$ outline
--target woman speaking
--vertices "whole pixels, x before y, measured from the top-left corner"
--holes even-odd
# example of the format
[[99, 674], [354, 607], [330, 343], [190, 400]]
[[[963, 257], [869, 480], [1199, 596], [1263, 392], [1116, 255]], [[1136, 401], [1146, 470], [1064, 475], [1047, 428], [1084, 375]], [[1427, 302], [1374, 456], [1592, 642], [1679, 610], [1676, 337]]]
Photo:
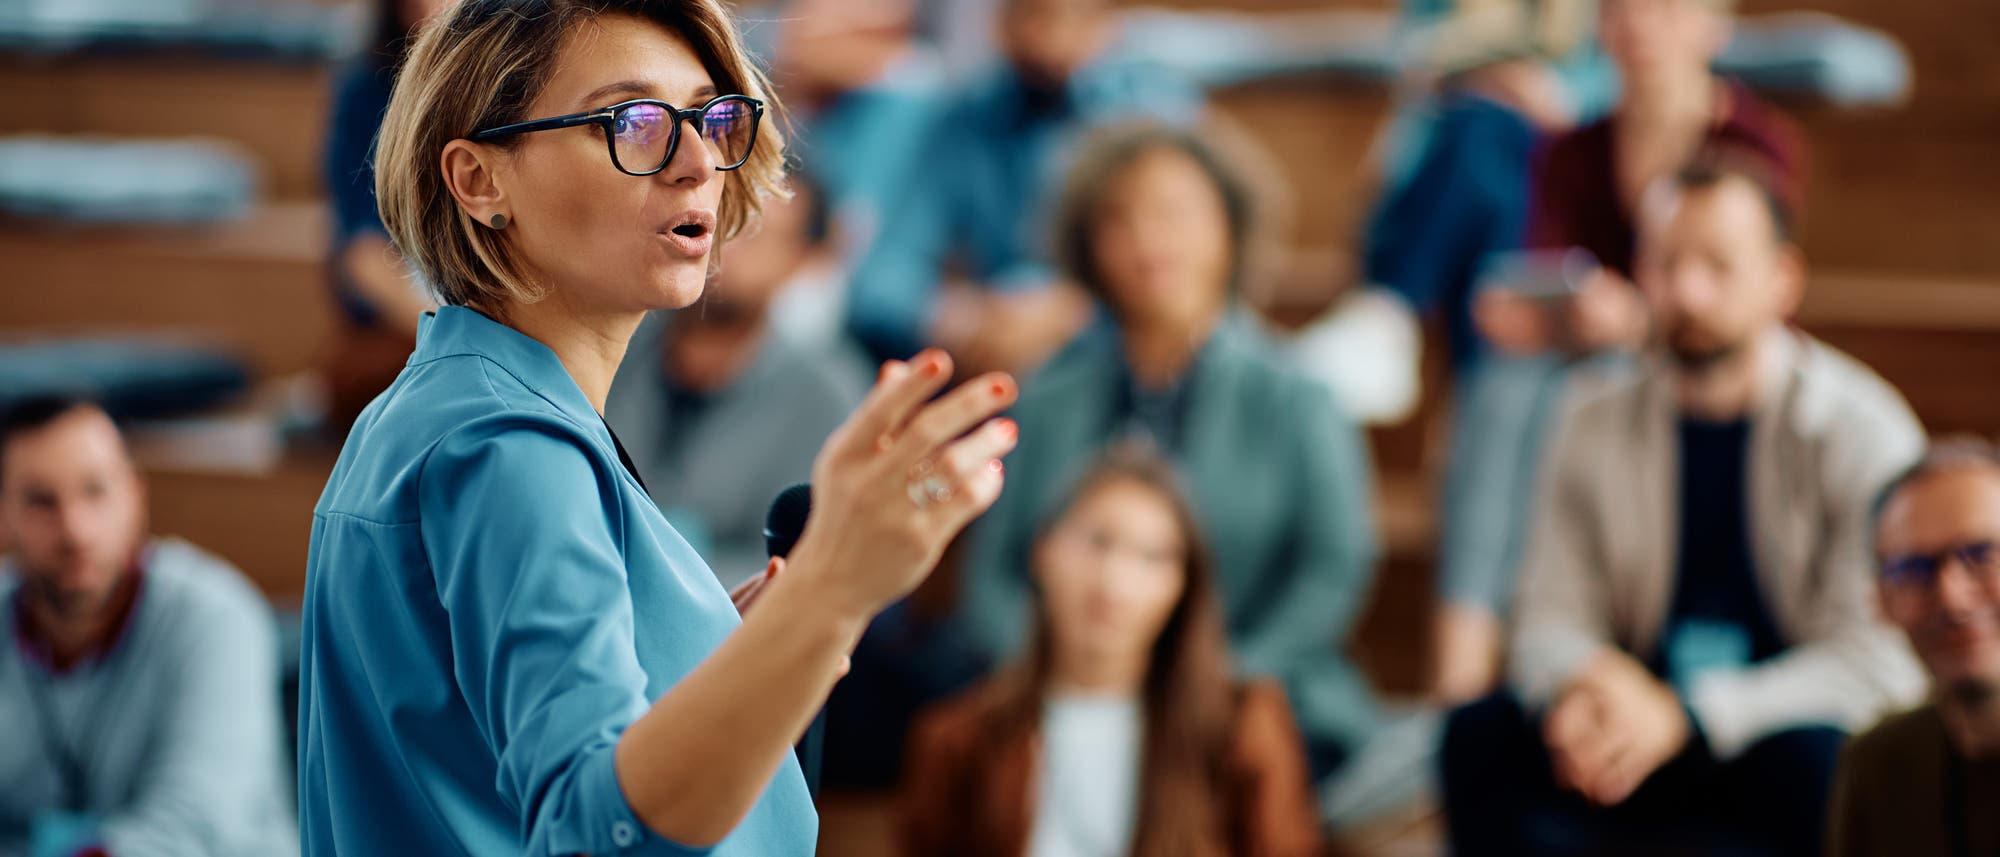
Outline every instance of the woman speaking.
[[1014, 400], [1012, 380], [988, 375], [935, 399], [952, 370], [941, 353], [887, 365], [867, 401], [829, 440], [814, 464], [815, 509], [783, 575], [770, 578], [744, 614], [649, 499], [600, 416], [611, 377], [645, 312], [690, 305], [702, 292], [714, 249], [756, 217], [760, 199], [778, 191], [783, 153], [769, 117], [779, 114], [719, 0], [467, 0], [423, 31], [398, 81], [377, 143], [377, 198], [388, 232], [444, 305], [424, 322], [408, 366], [356, 423], [314, 515], [305, 605], [299, 764], [302, 831], [305, 854], [811, 854], [818, 822], [790, 748], [819, 708], [869, 618], [922, 581], [951, 537], [997, 497], [1015, 426], [992, 416]]

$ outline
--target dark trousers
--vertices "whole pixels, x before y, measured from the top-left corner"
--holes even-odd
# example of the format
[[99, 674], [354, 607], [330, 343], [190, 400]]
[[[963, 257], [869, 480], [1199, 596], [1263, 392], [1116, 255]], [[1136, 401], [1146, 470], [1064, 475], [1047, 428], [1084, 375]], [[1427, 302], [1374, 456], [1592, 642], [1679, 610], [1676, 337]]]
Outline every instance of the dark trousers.
[[1602, 809], [1556, 783], [1538, 715], [1529, 714], [1511, 693], [1503, 692], [1455, 711], [1447, 724], [1442, 753], [1442, 785], [1452, 853], [1461, 857], [1485, 855], [1820, 855], [1827, 801], [1845, 733], [1827, 726], [1798, 727], [1767, 736], [1733, 759], [1718, 760], [1699, 739], [1655, 773], [1624, 804]]

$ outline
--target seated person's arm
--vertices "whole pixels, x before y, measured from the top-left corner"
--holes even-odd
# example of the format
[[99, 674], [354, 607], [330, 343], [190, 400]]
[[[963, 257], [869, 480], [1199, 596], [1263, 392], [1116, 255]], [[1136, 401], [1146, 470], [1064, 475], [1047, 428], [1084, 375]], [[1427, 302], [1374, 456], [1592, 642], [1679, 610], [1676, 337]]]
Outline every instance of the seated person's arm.
[[1290, 443], [1296, 449], [1292, 535], [1299, 545], [1295, 563], [1281, 586], [1264, 594], [1264, 609], [1254, 626], [1237, 633], [1238, 658], [1249, 668], [1262, 674], [1279, 670], [1301, 658], [1323, 658], [1343, 650], [1368, 593], [1377, 554], [1372, 509], [1371, 466], [1360, 430], [1334, 403], [1331, 392], [1316, 384], [1294, 402]]
[[1545, 454], [1547, 458], [1539, 478], [1519, 572], [1508, 674], [1514, 690], [1529, 709], [1548, 707], [1597, 654], [1614, 646], [1610, 626], [1610, 600], [1603, 583], [1605, 557], [1597, 550], [1597, 517], [1602, 511], [1589, 485], [1602, 478], [1603, 462], [1589, 460], [1571, 439], [1577, 414], [1573, 411], [1559, 418], [1560, 425]]
[[158, 669], [172, 673], [178, 692], [163, 710], [126, 710], [119, 717], [155, 721], [158, 736], [152, 763], [142, 775], [133, 799], [103, 819], [100, 833], [106, 852], [116, 855], [199, 855], [241, 853], [267, 846], [270, 815], [283, 809], [284, 802], [269, 792], [285, 786], [284, 737], [280, 712], [276, 636], [269, 614], [247, 599], [241, 610], [212, 609], [187, 618], [175, 632], [179, 646], [154, 652]]
[[421, 292], [401, 254], [396, 251], [384, 233], [365, 231], [348, 239], [335, 262], [359, 296], [375, 309], [382, 324], [414, 338], [419, 317], [437, 307], [436, 302]]
[[1491, 691], [1499, 675], [1504, 643], [1505, 629], [1500, 617], [1485, 605], [1469, 601], [1440, 600], [1433, 624], [1433, 647], [1436, 664], [1431, 691], [1439, 700], [1453, 704], [1473, 701]]
[[418, 316], [436, 306], [411, 280], [407, 265], [390, 243], [374, 196], [373, 146], [388, 93], [380, 88], [380, 80], [390, 72], [366, 66], [349, 70], [339, 81], [322, 161], [322, 178], [328, 190], [335, 230], [331, 260], [337, 279], [377, 312], [383, 324], [414, 337]]
[[956, 157], [948, 124], [941, 121], [928, 131], [931, 142], [923, 148], [934, 172], [909, 177], [882, 214], [883, 222], [851, 276], [846, 310], [848, 331], [877, 359], [905, 359], [930, 342], [940, 280], [957, 236], [953, 198], [955, 187], [950, 175]]

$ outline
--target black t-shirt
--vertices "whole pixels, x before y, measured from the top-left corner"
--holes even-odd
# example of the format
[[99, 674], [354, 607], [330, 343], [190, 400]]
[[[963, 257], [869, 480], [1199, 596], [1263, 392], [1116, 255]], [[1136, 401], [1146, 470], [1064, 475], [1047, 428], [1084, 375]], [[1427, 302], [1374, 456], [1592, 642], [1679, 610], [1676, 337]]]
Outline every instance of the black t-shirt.
[[1786, 647], [1765, 601], [1756, 569], [1747, 510], [1747, 463], [1750, 429], [1747, 419], [1720, 423], [1683, 419], [1679, 425], [1680, 457], [1680, 514], [1676, 583], [1664, 634], [1652, 666], [1657, 674], [1683, 690], [1702, 670], [1749, 666], [1779, 654]]

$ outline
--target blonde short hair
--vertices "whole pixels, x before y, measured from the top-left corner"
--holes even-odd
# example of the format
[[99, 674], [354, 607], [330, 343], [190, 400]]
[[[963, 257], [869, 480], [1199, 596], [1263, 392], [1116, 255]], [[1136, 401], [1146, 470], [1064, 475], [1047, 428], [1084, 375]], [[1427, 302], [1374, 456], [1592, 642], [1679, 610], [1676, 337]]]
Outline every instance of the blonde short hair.
[[755, 149], [742, 167], [727, 173], [718, 218], [719, 239], [728, 241], [760, 214], [763, 199], [783, 195], [783, 111], [745, 47], [734, 20], [718, 0], [464, 0], [423, 29], [400, 72], [380, 131], [375, 158], [377, 204], [392, 241], [443, 303], [496, 311], [506, 299], [529, 303], [546, 296], [546, 285], [530, 281], [497, 230], [486, 228], [458, 206], [444, 180], [440, 160], [445, 144], [485, 128], [535, 118], [523, 115], [552, 74], [566, 39], [577, 26], [604, 15], [623, 15], [654, 22], [686, 38], [721, 92], [756, 96], [768, 105]]

